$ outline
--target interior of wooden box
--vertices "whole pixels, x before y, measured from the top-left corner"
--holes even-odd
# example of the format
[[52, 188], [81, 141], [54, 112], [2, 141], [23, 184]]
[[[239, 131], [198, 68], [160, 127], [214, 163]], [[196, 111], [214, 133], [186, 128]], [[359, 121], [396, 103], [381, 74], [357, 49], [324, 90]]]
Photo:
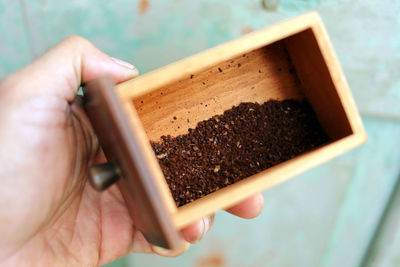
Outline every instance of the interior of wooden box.
[[134, 104], [150, 140], [157, 141], [163, 135], [175, 136], [186, 133], [189, 128], [194, 128], [199, 121], [206, 120], [217, 114], [221, 114], [227, 109], [242, 102], [255, 102], [262, 103], [271, 99], [281, 100], [290, 98], [299, 99], [306, 97], [311, 104], [327, 134], [335, 141], [352, 133], [350, 125], [340, 101], [325, 63], [311, 29], [285, 39], [211, 67], [199, 73], [194, 73], [187, 77], [134, 99]]
[[[333, 141], [338, 140], [352, 134], [352, 130], [332, 80], [326, 64], [311, 28], [297, 34], [221, 63], [192, 74], [172, 83], [135, 98], [134, 105], [143, 124], [149, 139], [157, 142], [163, 134], [174, 136], [187, 133], [188, 129], [196, 127], [198, 122], [209, 118], [243, 102], [257, 102], [261, 104], [271, 99], [281, 100], [286, 99], [300, 99], [307, 98], [311, 104], [322, 126]], [[187, 205], [192, 205], [200, 199]]]

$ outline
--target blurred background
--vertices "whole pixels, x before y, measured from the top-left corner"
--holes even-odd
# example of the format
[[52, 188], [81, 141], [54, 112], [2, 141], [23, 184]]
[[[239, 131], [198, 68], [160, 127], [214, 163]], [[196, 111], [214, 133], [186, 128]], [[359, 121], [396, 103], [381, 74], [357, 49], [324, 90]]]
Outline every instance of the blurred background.
[[261, 216], [251, 221], [239, 219], [223, 212], [217, 214], [214, 227], [203, 241], [191, 247], [187, 253], [177, 258], [167, 259], [152, 255], [130, 255], [113, 263], [108, 266], [193, 266], [197, 267], [288, 266], [342, 266], [400, 266], [400, 22], [400, 1], [396, 0], [215, 0], [71, 0], [67, 1], [45, 0], [0, 0], [0, 78], [25, 65], [62, 39], [70, 35], [76, 34], [84, 36], [111, 56], [133, 63], [144, 73], [208, 48], [277, 22], [311, 10], [318, 11], [325, 24], [349, 83], [363, 119], [369, 139], [365, 145], [287, 182], [265, 192], [265, 209]]

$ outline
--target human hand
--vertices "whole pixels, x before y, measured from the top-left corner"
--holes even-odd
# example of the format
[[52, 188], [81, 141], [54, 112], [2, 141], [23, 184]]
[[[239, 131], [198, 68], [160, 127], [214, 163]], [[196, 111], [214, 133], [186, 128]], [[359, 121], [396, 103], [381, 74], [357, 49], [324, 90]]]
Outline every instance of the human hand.
[[[116, 84], [139, 75], [137, 69], [129, 64], [112, 58], [98, 50], [86, 40], [80, 37], [71, 37], [63, 41], [29, 65], [0, 81], [0, 180], [2, 184], [0, 188], [0, 264], [13, 266], [26, 265], [54, 266], [69, 265], [80, 265], [89, 266], [105, 264], [131, 252], [153, 252], [166, 256], [176, 256], [184, 251], [164, 251], [147, 243], [140, 232], [136, 230], [120, 192], [115, 185], [102, 193], [95, 192], [88, 184], [86, 177], [88, 166], [105, 161], [93, 131], [80, 103], [76, 99], [77, 91], [81, 84], [106, 74], [111, 75]], [[244, 218], [253, 218], [261, 212], [263, 205], [262, 194], [257, 194], [226, 211]], [[212, 218], [205, 218], [181, 230], [183, 236], [189, 243], [195, 243], [208, 231], [212, 223]]]

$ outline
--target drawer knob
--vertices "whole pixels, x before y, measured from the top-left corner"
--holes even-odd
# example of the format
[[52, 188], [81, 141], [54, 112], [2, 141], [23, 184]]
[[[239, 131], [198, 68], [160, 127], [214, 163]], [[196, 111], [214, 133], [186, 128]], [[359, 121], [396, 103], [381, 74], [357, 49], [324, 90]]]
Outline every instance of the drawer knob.
[[92, 166], [89, 171], [89, 181], [93, 188], [97, 190], [98, 191], [103, 191], [116, 182], [120, 177], [121, 172], [117, 165], [113, 162], [108, 162], [106, 163]]

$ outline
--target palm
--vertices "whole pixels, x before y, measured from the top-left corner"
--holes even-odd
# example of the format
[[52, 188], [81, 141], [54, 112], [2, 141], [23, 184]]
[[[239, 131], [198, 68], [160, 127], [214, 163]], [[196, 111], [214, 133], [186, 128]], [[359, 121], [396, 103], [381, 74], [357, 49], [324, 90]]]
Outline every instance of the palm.
[[[18, 194], [18, 203], [11, 198], [2, 200], [7, 202], [6, 211], [0, 211], [1, 215], [10, 211], [19, 210], [18, 217], [13, 217], [13, 228], [18, 229], [18, 240], [5, 239], [15, 244], [15, 249], [30, 254], [29, 249], [40, 247], [44, 249], [38, 255], [56, 256], [59, 260], [62, 254], [65, 258], [78, 260], [85, 259], [104, 261], [127, 253], [132, 240], [133, 227], [124, 202], [119, 191], [116, 187], [102, 194], [97, 193], [89, 187], [85, 177], [86, 169], [89, 163], [93, 162], [98, 150], [98, 146], [82, 109], [76, 104], [69, 105], [65, 100], [55, 97], [44, 97], [36, 98], [17, 107], [12, 111], [14, 119], [2, 123], [3, 129], [10, 128], [15, 129], [13, 140], [7, 139], [7, 143], [18, 144], [19, 151], [15, 151], [16, 158], [20, 154], [27, 155], [21, 164], [30, 168], [30, 179], [27, 180], [23, 173], [13, 173], [12, 177], [15, 187], [11, 190]], [[5, 235], [14, 234], [8, 231]], [[3, 149], [1, 153], [9, 153]], [[10, 166], [11, 170], [18, 167]], [[10, 154], [1, 156], [6, 158]]]

